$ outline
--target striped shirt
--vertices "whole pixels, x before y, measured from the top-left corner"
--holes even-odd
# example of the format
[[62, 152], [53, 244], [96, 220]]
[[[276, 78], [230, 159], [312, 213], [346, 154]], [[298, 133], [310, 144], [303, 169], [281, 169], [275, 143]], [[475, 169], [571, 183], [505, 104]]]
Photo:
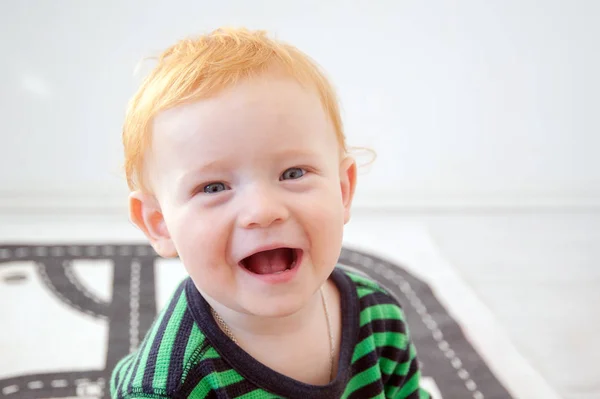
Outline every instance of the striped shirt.
[[342, 319], [342, 334], [340, 348], [338, 371], [333, 381], [326, 385], [309, 385], [280, 374], [257, 361], [231, 341], [219, 327], [211, 315], [209, 306], [189, 278], [183, 281], [164, 310], [160, 313], [137, 351], [123, 358], [113, 371], [110, 388], [112, 397], [122, 399], [147, 398], [299, 398], [303, 399], [362, 398], [399, 398], [422, 399], [430, 396], [419, 387], [420, 372], [414, 346], [410, 340], [401, 307], [393, 297], [373, 281], [361, 275], [337, 267], [331, 276], [340, 292]]

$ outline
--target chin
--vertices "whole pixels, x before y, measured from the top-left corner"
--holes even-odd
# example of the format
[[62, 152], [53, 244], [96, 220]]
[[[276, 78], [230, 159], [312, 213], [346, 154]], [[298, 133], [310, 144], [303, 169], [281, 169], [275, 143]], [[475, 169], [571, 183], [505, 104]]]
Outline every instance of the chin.
[[258, 300], [251, 306], [246, 307], [247, 312], [256, 316], [277, 318], [289, 316], [301, 310], [308, 302], [310, 298], [300, 298], [296, 296], [290, 298], [280, 298], [269, 300], [265, 304], [265, 300]]

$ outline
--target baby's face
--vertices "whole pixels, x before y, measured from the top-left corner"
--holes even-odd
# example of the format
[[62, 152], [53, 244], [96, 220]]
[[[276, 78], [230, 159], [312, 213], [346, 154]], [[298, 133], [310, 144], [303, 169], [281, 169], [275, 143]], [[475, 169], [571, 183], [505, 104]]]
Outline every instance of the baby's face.
[[338, 140], [316, 94], [290, 79], [267, 75], [238, 84], [212, 98], [163, 112], [155, 120], [152, 148], [147, 157], [148, 176], [163, 217], [165, 231], [197, 287], [202, 293], [232, 309], [250, 314], [272, 316], [288, 314], [299, 309], [328, 277], [335, 265], [341, 249], [343, 224], [347, 221], [354, 183], [355, 164], [351, 159], [342, 157]]

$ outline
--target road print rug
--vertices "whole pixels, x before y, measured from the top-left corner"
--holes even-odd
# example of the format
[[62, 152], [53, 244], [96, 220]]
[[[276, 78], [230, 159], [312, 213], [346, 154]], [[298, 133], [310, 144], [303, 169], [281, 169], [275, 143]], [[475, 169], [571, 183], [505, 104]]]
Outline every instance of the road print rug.
[[[137, 347], [161, 306], [166, 302], [173, 289], [185, 275], [177, 260], [161, 260], [147, 244], [98, 243], [66, 245], [31, 244], [0, 246], [0, 321], [0, 397], [13, 399], [70, 398], [102, 399], [109, 398], [108, 385], [111, 371], [118, 360]], [[512, 398], [468, 341], [458, 325], [435, 297], [428, 285], [411, 275], [400, 265], [394, 264], [372, 255], [344, 247], [340, 257], [340, 264], [372, 277], [391, 291], [403, 306], [421, 362], [424, 377], [423, 384], [437, 399], [508, 399]]]

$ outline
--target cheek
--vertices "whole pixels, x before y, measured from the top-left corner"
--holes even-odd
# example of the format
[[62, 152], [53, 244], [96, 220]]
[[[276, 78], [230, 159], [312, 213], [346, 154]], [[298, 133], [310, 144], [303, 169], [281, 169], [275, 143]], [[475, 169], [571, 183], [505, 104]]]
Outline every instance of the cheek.
[[316, 200], [304, 204], [306, 208], [304, 225], [310, 238], [313, 256], [318, 257], [315, 261], [335, 264], [338, 259], [342, 243], [344, 223], [344, 209], [342, 205], [341, 196], [336, 196], [335, 193], [328, 193], [328, 196], [323, 196]]
[[327, 186], [320, 190], [309, 198], [305, 203], [313, 219], [316, 219], [321, 221], [325, 228], [331, 228], [338, 225], [340, 222], [343, 226], [344, 212], [343, 203], [339, 183], [329, 182]]
[[189, 273], [193, 275], [199, 273], [203, 274], [208, 273], [213, 273], [217, 270], [224, 270], [219, 265], [226, 261], [225, 256], [227, 252], [228, 239], [229, 235], [229, 227], [223, 217], [216, 212], [208, 212], [204, 210], [201, 212], [189, 209], [180, 213], [174, 223], [176, 229], [171, 234], [180, 257]]

